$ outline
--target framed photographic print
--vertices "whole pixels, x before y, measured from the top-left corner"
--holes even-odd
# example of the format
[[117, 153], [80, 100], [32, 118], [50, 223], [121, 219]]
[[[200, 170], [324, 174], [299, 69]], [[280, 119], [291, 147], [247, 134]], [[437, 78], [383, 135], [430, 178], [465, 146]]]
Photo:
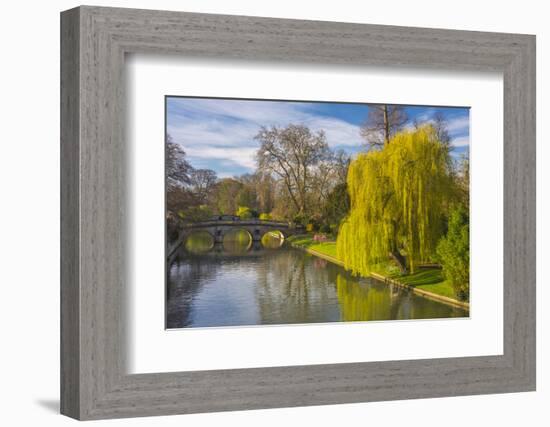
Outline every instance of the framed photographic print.
[[166, 96], [166, 196], [168, 251], [166, 259], [167, 279], [167, 328], [412, 319], [468, 317], [469, 279], [469, 108], [354, 104], [350, 103], [206, 98]]
[[78, 419], [96, 419], [535, 390], [535, 36], [94, 7], [83, 6], [62, 13], [61, 140], [62, 179], [61, 388], [62, 413]]

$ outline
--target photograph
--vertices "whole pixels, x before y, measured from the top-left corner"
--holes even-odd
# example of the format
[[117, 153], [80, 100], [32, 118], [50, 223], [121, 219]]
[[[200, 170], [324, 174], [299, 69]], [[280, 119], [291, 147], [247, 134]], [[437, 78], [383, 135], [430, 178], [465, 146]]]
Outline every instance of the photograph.
[[165, 96], [166, 181], [166, 329], [186, 328], [469, 317], [469, 108], [334, 102], [212, 98]]

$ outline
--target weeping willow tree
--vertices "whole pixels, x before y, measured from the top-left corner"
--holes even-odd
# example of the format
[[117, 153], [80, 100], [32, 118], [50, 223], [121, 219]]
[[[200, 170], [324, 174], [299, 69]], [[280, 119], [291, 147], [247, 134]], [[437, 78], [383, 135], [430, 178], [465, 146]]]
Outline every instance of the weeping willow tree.
[[337, 253], [347, 269], [355, 274], [368, 275], [372, 270], [374, 265], [391, 257], [403, 272], [414, 272], [416, 265], [433, 255], [438, 241], [443, 233], [443, 220], [445, 212], [455, 193], [451, 171], [451, 162], [447, 146], [438, 141], [436, 129], [428, 125], [413, 131], [405, 131], [397, 134], [380, 150], [360, 154], [350, 165], [347, 178], [351, 207], [348, 215], [341, 225], [337, 241]]

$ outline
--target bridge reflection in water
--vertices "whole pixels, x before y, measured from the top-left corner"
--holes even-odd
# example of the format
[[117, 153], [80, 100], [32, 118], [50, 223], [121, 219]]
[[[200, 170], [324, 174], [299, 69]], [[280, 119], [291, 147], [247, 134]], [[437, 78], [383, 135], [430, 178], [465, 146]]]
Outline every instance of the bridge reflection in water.
[[188, 253], [199, 254], [211, 251], [219, 252], [225, 252], [229, 254], [243, 254], [250, 251], [258, 251], [262, 249], [276, 249], [281, 247], [284, 242], [284, 235], [278, 231], [270, 231], [264, 234], [260, 240], [254, 240], [248, 231], [241, 229], [235, 229], [226, 233], [222, 242], [216, 242], [212, 235], [204, 231], [196, 231], [189, 234], [183, 246]]
[[[193, 235], [198, 233], [210, 235], [214, 244], [221, 244], [239, 239], [243, 239], [242, 232], [248, 233], [251, 242], [261, 242], [265, 235], [276, 231], [282, 235], [283, 239], [295, 234], [304, 233], [304, 227], [286, 222], [272, 221], [265, 221], [254, 219], [249, 220], [231, 219], [219, 219], [185, 224], [181, 226], [178, 238], [168, 247], [167, 256], [170, 263], [175, 253], [182, 245], [186, 245], [187, 240]], [[232, 236], [237, 235], [237, 237]]]

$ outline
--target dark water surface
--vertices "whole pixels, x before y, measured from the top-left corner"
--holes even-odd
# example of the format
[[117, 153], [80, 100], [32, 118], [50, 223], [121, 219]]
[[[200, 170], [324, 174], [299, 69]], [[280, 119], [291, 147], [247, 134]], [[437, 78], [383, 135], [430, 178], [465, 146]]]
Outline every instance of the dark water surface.
[[197, 236], [180, 249], [178, 256], [168, 270], [167, 291], [167, 328], [309, 323], [327, 322], [468, 317], [468, 311], [425, 298], [398, 287], [387, 285], [376, 280], [354, 277], [339, 266], [286, 245], [281, 246], [277, 239], [264, 238], [262, 243], [251, 243], [247, 236], [238, 235], [221, 245], [213, 245], [205, 236]]

